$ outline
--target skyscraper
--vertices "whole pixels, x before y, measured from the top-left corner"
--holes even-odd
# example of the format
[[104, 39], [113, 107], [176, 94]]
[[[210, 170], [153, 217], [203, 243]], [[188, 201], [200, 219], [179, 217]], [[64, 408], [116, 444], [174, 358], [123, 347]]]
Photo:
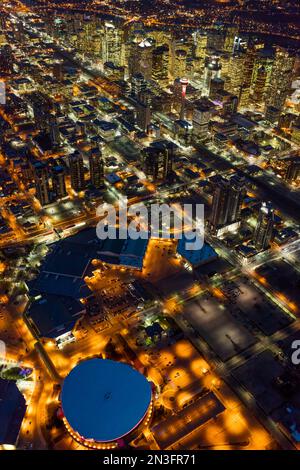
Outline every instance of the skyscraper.
[[234, 52], [235, 39], [237, 38], [238, 34], [238, 27], [235, 25], [227, 25], [226, 30], [224, 45], [224, 51], [225, 51], [231, 54]]
[[298, 180], [300, 177], [300, 158], [296, 158], [290, 162], [287, 168], [285, 179], [290, 183], [291, 183]]
[[138, 101], [136, 105], [136, 123], [139, 128], [143, 131], [146, 132], [151, 122], [151, 109], [149, 103], [140, 101]]
[[186, 75], [187, 71], [187, 52], [183, 49], [177, 49], [175, 52], [174, 63], [173, 74], [175, 78], [179, 78]]
[[262, 48], [257, 51], [256, 57], [254, 62], [251, 80], [251, 84], [250, 91], [251, 101], [257, 105], [262, 105], [266, 94], [268, 89], [269, 89], [274, 59], [273, 50], [269, 48]]
[[207, 35], [203, 33], [197, 32], [195, 33], [194, 34], [194, 48], [195, 68], [195, 72], [201, 77], [203, 74], [205, 64], [205, 60], [207, 47]]
[[116, 65], [119, 66], [123, 65], [122, 60], [122, 30], [118, 28], [111, 22], [106, 22], [104, 26], [103, 48], [102, 49], [103, 56], [102, 58], [103, 62], [112, 62]]
[[42, 206], [44, 206], [51, 203], [51, 196], [50, 189], [49, 174], [48, 169], [46, 164], [42, 162], [35, 162], [33, 165], [34, 178], [36, 191], [36, 197], [40, 202]]
[[84, 171], [83, 158], [79, 151], [75, 151], [74, 153], [69, 156], [69, 162], [71, 181], [71, 186], [76, 192], [83, 190], [85, 187]]
[[104, 175], [104, 170], [103, 159], [101, 151], [98, 146], [91, 148], [90, 152], [89, 153], [89, 161], [90, 179], [91, 183], [94, 187], [98, 189], [103, 185]]
[[147, 81], [152, 79], [152, 63], [153, 41], [150, 39], [144, 39], [138, 43], [133, 42], [131, 45], [128, 63], [129, 69], [129, 77], [137, 73], [141, 73]]
[[252, 94], [251, 99], [255, 104], [259, 104], [262, 102], [264, 95], [266, 85], [267, 73], [265, 66], [261, 65], [257, 70], [255, 74], [255, 79], [252, 84], [251, 88], [251, 92]]
[[228, 203], [230, 187], [228, 180], [221, 178], [216, 185], [213, 197], [212, 207], [210, 219], [211, 226], [214, 232], [218, 227], [223, 226], [226, 224], [228, 216]]
[[196, 139], [198, 138], [201, 139], [206, 138], [208, 134], [209, 122], [211, 118], [212, 114], [213, 107], [213, 103], [206, 98], [203, 98], [197, 102], [195, 107], [193, 111], [193, 133]]
[[281, 111], [282, 111], [284, 105], [287, 97], [290, 91], [291, 87], [293, 69], [295, 62], [295, 56], [291, 53], [285, 49], [281, 47], [277, 47], [275, 54], [275, 59], [273, 64], [269, 88], [267, 92], [267, 105], [275, 107]]
[[250, 94], [252, 78], [253, 69], [255, 61], [256, 55], [256, 51], [254, 45], [250, 44], [245, 54], [245, 59], [243, 65], [243, 78], [240, 91], [239, 98], [239, 105], [242, 107], [248, 107], [250, 100]]
[[245, 182], [243, 178], [236, 175], [229, 180], [228, 180], [221, 177], [216, 183], [215, 191], [214, 191], [210, 222], [212, 231], [216, 233], [221, 229], [232, 226], [232, 224], [238, 223], [240, 220], [241, 210], [243, 199], [245, 195]]
[[220, 78], [221, 70], [220, 56], [216, 55], [211, 55], [213, 56], [207, 56], [205, 61], [204, 80], [203, 78], [204, 90], [205, 94], [208, 95], [211, 81], [215, 78]]
[[263, 202], [259, 212], [257, 223], [254, 234], [254, 242], [255, 248], [259, 251], [264, 250], [268, 248], [272, 237], [273, 232], [274, 220], [274, 210], [272, 207], [271, 203]]
[[53, 192], [55, 199], [60, 199], [66, 196], [67, 194], [65, 180], [65, 171], [62, 165], [55, 165], [52, 169], [52, 186]]
[[227, 224], [231, 224], [240, 220], [242, 205], [244, 198], [246, 194], [246, 182], [244, 177], [238, 175], [234, 175], [234, 176], [230, 178], [230, 191], [228, 209]]
[[169, 56], [169, 47], [165, 44], [154, 49], [153, 52], [152, 76], [153, 80], [154, 80], [162, 87], [168, 86], [169, 80], [168, 74]]

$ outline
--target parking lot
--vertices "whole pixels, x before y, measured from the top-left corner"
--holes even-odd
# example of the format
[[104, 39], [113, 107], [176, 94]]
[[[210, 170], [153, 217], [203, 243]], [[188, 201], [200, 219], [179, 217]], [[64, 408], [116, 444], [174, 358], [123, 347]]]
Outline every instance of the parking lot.
[[265, 296], [261, 292], [257, 287], [246, 278], [240, 278], [233, 282], [225, 282], [222, 286], [222, 290], [230, 302], [230, 304], [238, 308], [242, 313], [246, 314], [249, 320], [254, 324], [266, 335], [271, 335], [290, 324], [293, 320], [291, 317], [284, 313], [282, 309]]
[[206, 341], [216, 354], [220, 357], [222, 361], [226, 361], [232, 357], [248, 348], [256, 342], [256, 338], [235, 318], [231, 314], [224, 304], [219, 302], [217, 299], [210, 296], [206, 296], [197, 301], [192, 302], [186, 306], [183, 315], [187, 321], [191, 324], [196, 332]]

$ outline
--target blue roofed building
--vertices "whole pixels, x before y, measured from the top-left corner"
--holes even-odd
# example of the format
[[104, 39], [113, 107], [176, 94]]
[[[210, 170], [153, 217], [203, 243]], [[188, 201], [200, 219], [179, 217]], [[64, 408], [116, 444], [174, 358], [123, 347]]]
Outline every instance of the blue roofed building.
[[148, 240], [139, 239], [135, 240], [128, 239], [110, 239], [100, 240], [97, 236], [95, 228], [89, 228], [67, 238], [61, 240], [51, 245], [48, 253], [41, 264], [40, 271], [36, 278], [26, 282], [30, 301], [25, 317], [29, 322], [37, 337], [43, 337], [55, 339], [58, 345], [72, 340], [72, 331], [78, 319], [82, 317], [85, 311], [83, 301], [93, 295], [84, 278], [91, 276], [94, 269], [92, 261], [98, 260], [108, 264], [120, 266], [131, 269], [141, 270], [148, 245]]
[[193, 269], [199, 266], [213, 261], [218, 258], [218, 254], [209, 244], [205, 242], [201, 248], [197, 249], [189, 249], [188, 245], [195, 242], [195, 238], [190, 240], [184, 236], [178, 241], [177, 250], [177, 254], [183, 258]]
[[25, 316], [31, 328], [37, 337], [47, 338], [56, 340], [57, 345], [65, 344], [74, 340], [75, 339], [72, 332], [77, 322], [85, 313], [85, 306], [79, 301], [70, 297], [47, 294], [42, 294], [32, 301], [26, 311]]

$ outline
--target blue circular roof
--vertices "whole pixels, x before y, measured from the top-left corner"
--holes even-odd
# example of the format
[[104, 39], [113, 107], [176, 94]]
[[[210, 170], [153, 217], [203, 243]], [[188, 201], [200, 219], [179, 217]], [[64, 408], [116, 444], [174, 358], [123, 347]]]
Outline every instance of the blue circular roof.
[[126, 364], [104, 359], [92, 359], [80, 363], [66, 377], [63, 384], [61, 398], [63, 412], [70, 426], [80, 435], [87, 440], [92, 439], [99, 442], [106, 442], [113, 441], [124, 436], [134, 429], [145, 416], [151, 401], [151, 385], [144, 376], [130, 366]]

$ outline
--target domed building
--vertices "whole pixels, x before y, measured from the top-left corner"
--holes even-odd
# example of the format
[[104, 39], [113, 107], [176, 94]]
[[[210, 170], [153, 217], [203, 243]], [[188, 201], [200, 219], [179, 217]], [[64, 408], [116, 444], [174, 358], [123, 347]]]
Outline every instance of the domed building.
[[61, 401], [63, 421], [70, 435], [79, 443], [89, 448], [110, 449], [118, 447], [123, 443], [129, 442], [138, 435], [142, 428], [148, 424], [152, 413], [152, 385], [144, 376], [128, 364], [105, 359], [92, 359], [81, 362], [67, 375], [62, 386]]

